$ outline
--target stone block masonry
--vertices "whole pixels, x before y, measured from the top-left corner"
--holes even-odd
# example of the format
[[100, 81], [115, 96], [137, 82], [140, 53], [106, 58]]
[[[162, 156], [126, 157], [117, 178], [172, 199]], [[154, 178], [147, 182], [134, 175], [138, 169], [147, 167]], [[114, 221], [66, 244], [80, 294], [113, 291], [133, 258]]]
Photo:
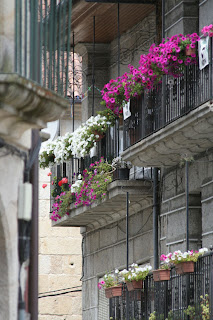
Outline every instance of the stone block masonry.
[[[46, 295], [48, 296], [39, 299], [39, 320], [69, 320], [81, 320], [82, 318], [81, 303], [82, 305], [81, 296], [82, 296], [81, 292], [68, 292], [77, 289], [81, 289], [82, 282], [80, 281], [82, 273], [81, 260], [81, 244], [82, 238], [79, 228], [52, 228], [50, 218], [49, 220], [50, 204], [50, 179], [46, 174], [51, 170], [48, 169], [44, 170], [40, 170], [39, 189], [39, 205], [40, 209], [39, 220], [39, 297]], [[67, 291], [68, 293], [62, 295], [50, 296], [52, 294], [57, 294]], [[47, 183], [49, 185], [44, 189], [41, 187], [43, 183]]]

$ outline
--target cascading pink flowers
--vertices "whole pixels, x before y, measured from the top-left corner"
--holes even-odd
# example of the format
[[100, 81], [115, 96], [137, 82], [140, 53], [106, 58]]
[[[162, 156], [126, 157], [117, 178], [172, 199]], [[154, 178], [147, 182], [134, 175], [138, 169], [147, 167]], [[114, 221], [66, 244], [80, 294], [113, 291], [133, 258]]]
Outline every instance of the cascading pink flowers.
[[205, 36], [213, 37], [213, 25], [211, 24], [208, 26], [203, 27], [203, 29], [201, 31], [204, 35]]
[[186, 56], [185, 49], [192, 49], [196, 47], [196, 42], [200, 40], [200, 37], [196, 33], [185, 35], [179, 34], [175, 35], [170, 38], [165, 39], [158, 45], [152, 44], [149, 50], [149, 53], [141, 55], [139, 62], [139, 67], [137, 68], [129, 64], [129, 72], [115, 79], [111, 79], [104, 87], [102, 91], [102, 95], [103, 103], [114, 112], [117, 117], [122, 111], [123, 103], [127, 102], [130, 98], [138, 96], [145, 90], [151, 90], [156, 85], [161, 82], [162, 76], [167, 74], [176, 77], [180, 76], [184, 66], [196, 63], [196, 53], [191, 53]]

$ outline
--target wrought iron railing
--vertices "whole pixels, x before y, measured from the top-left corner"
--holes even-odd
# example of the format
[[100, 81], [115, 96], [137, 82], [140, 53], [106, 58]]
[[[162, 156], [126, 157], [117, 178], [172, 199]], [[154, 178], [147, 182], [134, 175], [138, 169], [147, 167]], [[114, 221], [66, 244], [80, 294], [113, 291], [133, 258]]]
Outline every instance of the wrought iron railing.
[[32, 79], [42, 85], [42, 86], [55, 91], [66, 98], [69, 93], [69, 75], [71, 63], [70, 43], [71, 21], [72, 0], [15, 0], [15, 71], [24, 77]]
[[[155, 312], [156, 320], [184, 320], [191, 319], [202, 320], [202, 309], [201, 305], [202, 301], [201, 295], [205, 298], [206, 294], [209, 302], [209, 317], [204, 319], [213, 319], [213, 253], [211, 252], [204, 256], [200, 257], [195, 265], [195, 269], [194, 273], [179, 275], [178, 276], [174, 268], [171, 269], [170, 281], [154, 282], [152, 274], [149, 275], [144, 282], [144, 288], [129, 292], [127, 290], [125, 284], [123, 287], [122, 297], [115, 297], [110, 299], [110, 320], [148, 320], [151, 313]], [[188, 317], [186, 313], [188, 306], [191, 306], [194, 313], [193, 317]], [[129, 317], [127, 317], [127, 310], [129, 310]]]
[[198, 64], [186, 66], [180, 77], [175, 78], [171, 76], [164, 76], [162, 83], [150, 91], [146, 91], [139, 97], [131, 100], [131, 116], [124, 121], [124, 150], [153, 133], [159, 130], [179, 118], [185, 115], [209, 100], [213, 98], [212, 75], [213, 71], [212, 66], [212, 38], [210, 42], [209, 52], [210, 64], [200, 71]]

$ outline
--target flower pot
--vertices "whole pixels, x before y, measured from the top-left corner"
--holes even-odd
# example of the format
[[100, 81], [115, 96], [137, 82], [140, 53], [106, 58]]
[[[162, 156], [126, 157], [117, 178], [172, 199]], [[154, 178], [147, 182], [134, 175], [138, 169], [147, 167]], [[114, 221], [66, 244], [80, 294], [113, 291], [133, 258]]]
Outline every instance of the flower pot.
[[185, 52], [186, 57], [187, 56], [192, 56], [190, 55], [195, 54], [196, 50], [196, 48], [192, 48], [190, 47], [187, 49], [186, 47]]
[[134, 281], [130, 281], [126, 282], [127, 287], [128, 291], [132, 291], [138, 289], [142, 289], [143, 287], [143, 280], [138, 280], [140, 281], [132, 280]]
[[94, 132], [95, 137], [97, 135], [99, 135], [99, 138], [96, 138], [95, 141], [97, 142], [101, 140], [104, 136], [104, 134], [99, 132], [96, 130]]
[[106, 288], [105, 290], [105, 294], [106, 298], [112, 298], [113, 296], [112, 297], [112, 292], [111, 288]]
[[188, 261], [186, 262], [182, 262], [175, 265], [175, 267], [177, 274], [181, 274], [194, 272], [194, 262], [192, 261]]
[[129, 180], [129, 173], [130, 169], [126, 168], [118, 168], [114, 171], [113, 172], [113, 180]]
[[123, 115], [119, 115], [119, 126], [123, 126]]
[[108, 288], [105, 289], [105, 294], [106, 298], [110, 298], [118, 296], [122, 296], [122, 285], [118, 285], [120, 286], [116, 286]]
[[156, 270], [153, 270], [153, 280], [156, 282], [170, 280], [170, 269], [160, 269]]

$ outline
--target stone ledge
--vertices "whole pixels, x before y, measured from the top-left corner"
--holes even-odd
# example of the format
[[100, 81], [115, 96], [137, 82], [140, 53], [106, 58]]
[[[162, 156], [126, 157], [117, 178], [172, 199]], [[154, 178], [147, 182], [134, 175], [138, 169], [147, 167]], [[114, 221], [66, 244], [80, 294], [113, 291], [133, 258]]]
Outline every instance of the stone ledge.
[[146, 167], [150, 167], [173, 166], [179, 164], [183, 155], [192, 156], [205, 151], [213, 146], [213, 106], [209, 101], [201, 106], [195, 109], [186, 115], [180, 118], [132, 146], [123, 152], [122, 157], [127, 161], [131, 161], [135, 166]]
[[14, 136], [14, 139], [18, 139], [25, 131], [31, 128], [35, 128], [40, 129], [46, 127], [46, 123], [48, 122], [57, 120], [66, 110], [70, 103], [66, 99], [51, 91], [42, 87], [34, 82], [18, 75], [19, 74], [0, 74], [0, 135], [10, 136]]
[[69, 216], [63, 216], [60, 220], [56, 222], [52, 222], [52, 225], [57, 227], [60, 226], [76, 226], [80, 227], [85, 226], [90, 229], [94, 229], [105, 226], [116, 221], [120, 220], [126, 216], [126, 192], [129, 192], [129, 214], [131, 215], [143, 209], [152, 205], [152, 186], [151, 181], [145, 180], [116, 180], [109, 184], [108, 189], [107, 197], [100, 202], [94, 202], [90, 207], [80, 206], [76, 208], [73, 203], [70, 207], [71, 211]]

